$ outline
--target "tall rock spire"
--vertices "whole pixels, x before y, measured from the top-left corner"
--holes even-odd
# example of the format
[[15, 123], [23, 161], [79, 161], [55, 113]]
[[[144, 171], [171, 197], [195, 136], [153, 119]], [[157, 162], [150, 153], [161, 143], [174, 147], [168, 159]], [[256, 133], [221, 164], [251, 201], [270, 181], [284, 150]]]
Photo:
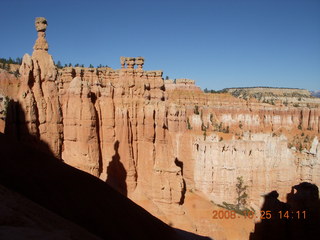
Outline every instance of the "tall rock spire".
[[[14, 120], [27, 127], [29, 133], [23, 133], [22, 131], [18, 131], [20, 135], [33, 135], [33, 140], [45, 144], [35, 144], [31, 142], [27, 136], [16, 136], [27, 143], [38, 146], [43, 150], [52, 153], [57, 157], [61, 158], [61, 151], [63, 134], [62, 119], [62, 114], [60, 102], [58, 94], [58, 87], [56, 82], [57, 78], [57, 69], [51, 56], [48, 52], [48, 45], [45, 32], [47, 27], [47, 20], [41, 16], [35, 19], [35, 27], [38, 33], [38, 37], [35, 43], [33, 53], [31, 57], [27, 54], [23, 57], [23, 61], [20, 70], [21, 77], [20, 79], [21, 83], [19, 88], [19, 92], [17, 99], [22, 109], [21, 113], [24, 113], [24, 118]], [[19, 125], [17, 128], [21, 128]], [[48, 145], [45, 147], [41, 146]]]

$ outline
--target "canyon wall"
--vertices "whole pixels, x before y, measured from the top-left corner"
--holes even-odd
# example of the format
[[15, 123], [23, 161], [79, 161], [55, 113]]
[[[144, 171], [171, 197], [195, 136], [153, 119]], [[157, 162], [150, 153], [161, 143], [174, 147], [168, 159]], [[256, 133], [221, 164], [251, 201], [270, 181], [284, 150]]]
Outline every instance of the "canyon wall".
[[281, 199], [285, 199], [287, 193], [291, 192], [291, 186], [303, 181], [313, 182], [319, 184], [320, 180], [319, 169], [319, 146], [318, 141], [320, 129], [320, 107], [311, 108], [288, 106], [277, 104], [273, 105], [259, 102], [254, 99], [246, 100], [235, 98], [227, 94], [210, 94], [198, 93], [182, 90], [176, 90], [168, 93], [168, 103], [169, 109], [174, 107], [174, 111], [168, 116], [175, 116], [172, 125], [169, 124], [169, 131], [176, 135], [176, 143], [175, 147], [176, 157], [184, 162], [184, 177], [187, 183], [187, 187], [201, 190], [213, 201], [221, 204], [222, 202], [235, 203], [236, 195], [235, 187], [238, 176], [243, 176], [248, 187], [248, 193], [251, 205], [257, 209], [260, 205], [261, 196], [275, 189], [279, 191]]
[[[163, 80], [161, 71], [143, 71], [144, 58], [120, 58], [121, 69], [68, 67], [61, 69], [56, 68], [50, 55], [45, 37], [46, 23], [45, 19], [37, 19], [36, 24], [38, 36], [32, 56], [24, 55], [19, 78], [0, 72], [0, 83], [2, 98], [9, 97], [11, 102], [1, 105], [8, 106], [8, 111], [15, 113], [2, 117], [6, 120], [5, 131], [19, 140], [53, 154], [69, 164], [100, 178], [162, 219], [169, 220], [164, 216], [173, 215], [181, 216], [190, 214], [184, 202], [186, 191], [198, 191], [206, 199], [215, 203], [235, 203], [236, 197], [235, 185], [238, 177], [243, 176], [244, 182], [248, 187], [248, 204], [257, 210], [261, 205], [262, 195], [274, 190], [278, 190], [281, 199], [285, 199], [292, 186], [305, 180], [320, 185], [320, 103], [319, 99], [308, 96], [304, 100], [309, 106], [297, 106], [293, 101], [286, 104], [280, 101], [271, 104], [258, 101], [254, 98], [245, 99], [237, 98], [228, 93], [203, 93], [193, 80], [181, 79], [177, 81]], [[207, 234], [210, 223], [202, 224], [188, 220], [192, 230]]]

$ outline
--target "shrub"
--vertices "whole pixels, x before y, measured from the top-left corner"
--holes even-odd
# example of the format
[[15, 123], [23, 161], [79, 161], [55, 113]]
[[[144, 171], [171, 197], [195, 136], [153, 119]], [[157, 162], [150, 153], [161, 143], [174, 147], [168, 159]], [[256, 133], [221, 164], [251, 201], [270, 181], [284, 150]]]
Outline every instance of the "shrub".
[[214, 114], [210, 113], [210, 121], [213, 125], [213, 115]]
[[299, 123], [298, 128], [300, 130], [302, 130], [302, 125], [303, 124]]
[[236, 190], [237, 196], [236, 203], [237, 201], [236, 205], [238, 209], [242, 209], [243, 208], [247, 205], [247, 201], [248, 195], [246, 192], [248, 186], [244, 184], [242, 175], [241, 177], [237, 177]]
[[238, 208], [237, 205], [231, 204], [224, 202], [223, 201], [223, 205], [217, 204], [217, 206], [224, 208], [231, 211], [235, 211], [237, 214], [241, 215], [245, 216], [244, 215], [248, 216], [249, 212], [254, 213], [255, 213], [255, 210], [252, 208], [245, 207], [241, 209]]
[[271, 99], [271, 104], [274, 105], [275, 105], [274, 99]]
[[187, 127], [190, 131], [192, 128], [188, 117], [187, 119]]
[[194, 114], [199, 115], [200, 114], [199, 109], [200, 108], [196, 105], [195, 104], [194, 113]]

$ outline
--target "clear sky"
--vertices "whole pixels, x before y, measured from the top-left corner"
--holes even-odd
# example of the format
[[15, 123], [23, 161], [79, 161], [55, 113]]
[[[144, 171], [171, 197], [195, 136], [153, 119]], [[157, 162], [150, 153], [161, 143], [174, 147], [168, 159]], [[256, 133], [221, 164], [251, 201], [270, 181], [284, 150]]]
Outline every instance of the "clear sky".
[[194, 79], [200, 87], [217, 90], [229, 87], [261, 86], [303, 88], [314, 90], [320, 89], [320, 0], [156, 0], [77, 0], [1, 0], [0, 7], [1, 11], [0, 18], [1, 25], [0, 38], [0, 57], [22, 57], [24, 53], [32, 53], [32, 48], [37, 35], [34, 26], [35, 17], [43, 16], [48, 19], [47, 38], [49, 45], [49, 53], [53, 55], [54, 60], [64, 63], [106, 65], [116, 69], [120, 68], [119, 56], [135, 57], [140, 56], [145, 57], [145, 70], [164, 70], [164, 77]]

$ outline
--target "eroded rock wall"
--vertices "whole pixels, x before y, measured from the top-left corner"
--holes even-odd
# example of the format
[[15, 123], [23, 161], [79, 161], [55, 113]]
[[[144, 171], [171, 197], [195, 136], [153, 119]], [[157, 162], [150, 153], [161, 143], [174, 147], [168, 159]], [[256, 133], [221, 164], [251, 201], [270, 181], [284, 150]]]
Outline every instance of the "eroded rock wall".
[[[183, 196], [186, 189], [197, 189], [205, 193], [209, 199], [218, 203], [235, 201], [235, 185], [237, 176], [243, 176], [248, 187], [250, 205], [259, 207], [261, 195], [276, 188], [284, 198], [291, 186], [302, 181], [319, 182], [319, 158], [318, 143], [311, 142], [319, 136], [320, 112], [319, 107], [297, 107], [290, 105], [261, 103], [253, 99], [246, 100], [233, 97], [229, 94], [208, 94], [183, 88], [166, 89], [160, 71], [145, 71], [141, 69], [127, 68], [116, 70], [109, 68], [65, 68], [58, 72], [53, 68], [47, 73], [41, 70], [41, 60], [26, 55], [20, 70], [21, 74], [18, 94], [16, 97], [24, 110], [28, 131], [34, 135], [47, 142], [53, 152], [69, 164], [88, 172], [108, 182], [121, 192], [136, 199], [143, 195], [160, 205], [165, 211], [171, 208], [172, 203], [180, 206], [183, 202]], [[299, 149], [299, 141], [303, 143]]]
[[[234, 204], [236, 200], [236, 187], [237, 177], [243, 176], [246, 185], [248, 185], [249, 204], [257, 209], [261, 206], [262, 195], [274, 190], [278, 191], [283, 201], [295, 184], [305, 181], [320, 184], [320, 159], [318, 139], [319, 135], [319, 122], [320, 116], [319, 107], [313, 108], [275, 105], [258, 102], [254, 100], [246, 100], [235, 98], [227, 94], [192, 94], [188, 91], [182, 90], [169, 92], [168, 97], [169, 113], [168, 117], [169, 123], [169, 131], [176, 137], [176, 144], [173, 144], [175, 156], [184, 162], [184, 177], [188, 188], [199, 190], [216, 203], [226, 202]], [[298, 148], [293, 144], [299, 142]]]
[[137, 199], [142, 195], [158, 203], [165, 210], [170, 208], [172, 204], [179, 206], [185, 190], [181, 167], [176, 164], [172, 146], [172, 141], [168, 131], [167, 114], [168, 110], [165, 101], [165, 90], [161, 71], [144, 71], [140, 69], [133, 69], [127, 68], [115, 70], [109, 68], [99, 69], [71, 69], [64, 69], [59, 76], [60, 96], [63, 107], [64, 125], [64, 140], [62, 158], [68, 163], [93, 174], [112, 185], [118, 190], [128, 196], [135, 195]]

